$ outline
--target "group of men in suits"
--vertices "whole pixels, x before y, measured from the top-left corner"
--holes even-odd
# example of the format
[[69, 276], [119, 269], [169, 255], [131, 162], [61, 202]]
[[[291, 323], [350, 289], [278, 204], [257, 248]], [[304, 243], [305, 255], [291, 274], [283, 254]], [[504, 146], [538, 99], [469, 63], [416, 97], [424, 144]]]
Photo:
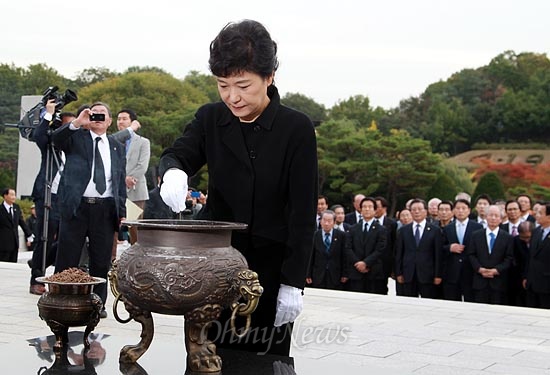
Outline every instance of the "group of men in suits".
[[[387, 249], [391, 248], [395, 237], [396, 222], [385, 215], [387, 201], [382, 197], [375, 198], [359, 195], [354, 198], [354, 205], [359, 210], [357, 215], [345, 215], [343, 205], [333, 205], [330, 210], [325, 209], [320, 215], [320, 227], [314, 235], [314, 248], [305, 285], [322, 288], [381, 294], [387, 294], [387, 281], [391, 271], [391, 255]], [[326, 198], [320, 195], [318, 209], [328, 206]]]
[[[535, 212], [536, 218], [529, 214], [531, 206], [529, 196], [523, 196], [503, 203], [503, 208], [493, 204], [488, 196], [482, 196], [475, 200], [477, 215], [472, 215], [470, 201], [461, 197], [454, 202], [440, 200], [438, 204], [441, 216], [436, 219], [428, 215], [428, 205], [422, 199], [414, 199], [408, 203], [413, 221], [396, 229], [397, 223], [386, 216], [387, 201], [382, 197], [371, 198], [359, 195], [354, 198], [355, 211], [345, 215], [347, 221], [356, 223], [344, 230], [337, 219], [336, 209], [343, 212], [343, 206], [335, 205], [321, 214], [321, 227], [316, 233], [314, 239], [314, 250], [306, 282], [309, 286], [325, 288], [383, 294], [387, 294], [387, 277], [396, 277], [396, 294], [404, 296], [420, 296], [426, 298], [443, 298], [449, 300], [540, 307], [550, 307], [550, 242], [547, 238], [550, 228], [550, 205], [540, 205]], [[518, 202], [523, 197], [530, 202]], [[323, 196], [324, 206], [328, 203]]]

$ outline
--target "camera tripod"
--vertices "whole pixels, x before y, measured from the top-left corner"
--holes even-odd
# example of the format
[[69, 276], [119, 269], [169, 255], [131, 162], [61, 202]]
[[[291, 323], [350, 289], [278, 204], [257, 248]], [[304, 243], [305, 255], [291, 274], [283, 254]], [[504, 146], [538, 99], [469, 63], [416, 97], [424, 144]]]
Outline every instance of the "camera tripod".
[[[42, 227], [39, 246], [41, 246], [42, 251], [41, 264], [41, 275], [44, 275], [47, 265], [48, 250], [51, 250], [51, 235], [55, 235], [55, 233], [50, 233], [50, 229], [56, 230], [58, 228], [50, 228], [50, 218], [52, 207], [52, 187], [55, 176], [57, 172], [62, 170], [62, 161], [59, 160], [59, 152], [55, 150], [55, 148], [51, 140], [52, 129], [48, 127], [45, 137], [47, 140], [47, 144], [39, 144], [39, 140], [35, 140], [41, 149], [42, 154], [45, 150], [45, 155], [41, 155], [45, 160], [41, 165], [41, 169], [37, 178], [37, 179], [41, 178], [40, 174], [44, 173], [44, 180], [43, 185], [44, 189], [43, 196], [42, 219]], [[35, 263], [33, 254], [33, 256], [33, 266]], [[31, 267], [34, 273], [35, 268]]]

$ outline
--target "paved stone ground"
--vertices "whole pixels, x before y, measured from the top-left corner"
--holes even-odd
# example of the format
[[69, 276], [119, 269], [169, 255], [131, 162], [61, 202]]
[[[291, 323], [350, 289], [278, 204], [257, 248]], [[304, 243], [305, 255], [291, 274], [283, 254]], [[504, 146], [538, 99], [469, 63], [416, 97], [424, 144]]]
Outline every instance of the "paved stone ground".
[[[310, 289], [306, 289], [304, 311], [295, 324], [294, 342], [291, 354], [295, 358], [296, 372], [300, 374], [312, 374], [312, 369], [322, 367], [322, 374], [469, 374], [550, 374], [550, 311], [546, 310], [397, 297]], [[0, 352], [31, 337], [50, 335], [52, 331], [39, 319], [36, 304], [39, 297], [28, 293], [29, 272], [24, 252], [18, 264], [0, 263]], [[182, 317], [159, 315], [155, 314], [155, 342], [182, 344]], [[139, 339], [140, 325], [134, 322], [124, 325], [117, 322], [110, 313], [108, 318], [100, 321], [97, 329], [121, 339], [127, 338], [129, 343], [135, 343]], [[113, 298], [108, 301], [109, 312]]]

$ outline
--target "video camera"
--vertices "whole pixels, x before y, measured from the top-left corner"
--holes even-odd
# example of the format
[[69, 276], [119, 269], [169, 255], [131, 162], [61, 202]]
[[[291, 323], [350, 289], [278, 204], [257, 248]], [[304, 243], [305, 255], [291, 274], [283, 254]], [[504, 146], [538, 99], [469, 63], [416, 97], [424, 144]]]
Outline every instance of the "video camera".
[[44, 91], [43, 96], [41, 100], [42, 105], [45, 106], [49, 100], [55, 99], [56, 107], [56, 111], [61, 110], [65, 105], [69, 103], [78, 100], [77, 95], [73, 90], [67, 89], [64, 94], [58, 93], [58, 86], [50, 86]]
[[34, 141], [33, 136], [33, 131], [40, 123], [45, 113], [45, 106], [49, 100], [55, 99], [55, 111], [50, 128], [54, 130], [61, 126], [60, 110], [67, 104], [77, 100], [77, 95], [73, 90], [68, 89], [62, 94], [58, 92], [58, 86], [49, 86], [44, 92], [40, 102], [28, 111], [18, 125], [19, 130], [22, 137], [30, 141]]

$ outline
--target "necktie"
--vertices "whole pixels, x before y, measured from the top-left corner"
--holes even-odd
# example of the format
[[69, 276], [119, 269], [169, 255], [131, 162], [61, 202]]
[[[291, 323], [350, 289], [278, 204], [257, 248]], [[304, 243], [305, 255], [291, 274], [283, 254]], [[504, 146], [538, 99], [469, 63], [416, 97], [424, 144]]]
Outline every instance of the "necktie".
[[327, 253], [328, 252], [330, 247], [331, 241], [330, 237], [330, 233], [325, 233], [325, 237], [324, 242]]
[[14, 218], [13, 212], [13, 208], [11, 205], [9, 209], [10, 216], [13, 222]]
[[131, 138], [127, 140], [126, 139], [125, 146], [125, 151], [127, 155], [130, 146]]
[[460, 244], [463, 244], [464, 236], [464, 224], [460, 222], [458, 222], [458, 228], [457, 233], [458, 239]]
[[368, 232], [369, 227], [368, 222], [367, 222], [363, 224], [363, 232], [366, 233]]
[[380, 225], [380, 223], [378, 219], [375, 219], [374, 222], [374, 224], [379, 225]]
[[484, 229], [486, 229], [486, 221], [485, 220], [481, 220], [481, 222], [480, 222]]
[[416, 229], [414, 234], [415, 242], [416, 242], [416, 246], [418, 246], [420, 241], [420, 224], [416, 224]]
[[99, 149], [98, 145], [102, 138], [98, 137], [95, 139], [94, 162], [94, 173], [93, 180], [96, 186], [96, 189], [99, 194], [103, 194], [106, 190], [106, 186], [104, 166]]
[[489, 254], [493, 253], [492, 252], [493, 247], [495, 242], [495, 238], [496, 238], [495, 234], [491, 232], [489, 235], [490, 237], [489, 250]]
[[517, 227], [518, 226], [514, 225], [512, 227], [511, 235], [514, 237], [518, 235]]

